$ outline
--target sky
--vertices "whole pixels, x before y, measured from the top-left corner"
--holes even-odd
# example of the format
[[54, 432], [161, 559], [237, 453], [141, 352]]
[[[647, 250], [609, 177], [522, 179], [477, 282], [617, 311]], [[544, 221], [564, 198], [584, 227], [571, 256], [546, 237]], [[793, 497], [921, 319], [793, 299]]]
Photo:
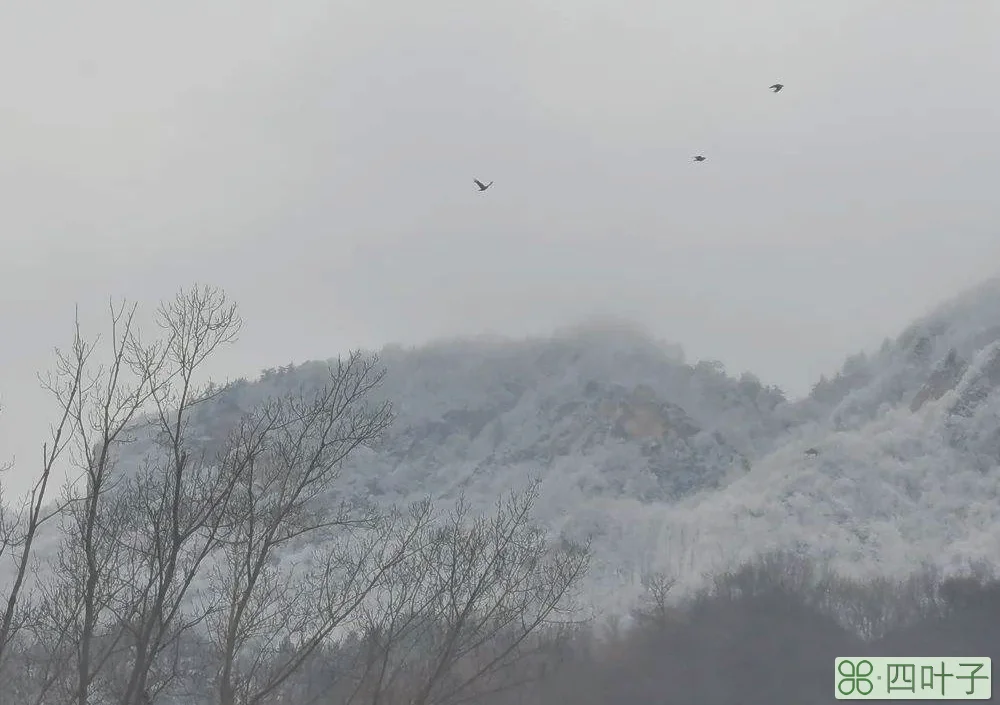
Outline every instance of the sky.
[[[852, 352], [874, 348], [941, 301], [1000, 271], [1000, 80], [1000, 3], [925, 0], [701, 0], [676, 4], [650, 0], [361, 1], [182, 0], [153, 4], [121, 0], [14, 2], [0, 4], [0, 397], [0, 458], [16, 456], [17, 478], [33, 472], [54, 410], [34, 376], [52, 367], [53, 347], [69, 343], [77, 304], [88, 335], [106, 329], [108, 298], [135, 300], [146, 312], [181, 287], [201, 282], [224, 288], [247, 320], [239, 342], [216, 357], [209, 372], [219, 378], [256, 375], [262, 368], [332, 356], [348, 349], [477, 334], [536, 335], [595, 316], [627, 317], [685, 348], [689, 358], [712, 357], [799, 396]], [[471, 179], [496, 182], [479, 194]]]

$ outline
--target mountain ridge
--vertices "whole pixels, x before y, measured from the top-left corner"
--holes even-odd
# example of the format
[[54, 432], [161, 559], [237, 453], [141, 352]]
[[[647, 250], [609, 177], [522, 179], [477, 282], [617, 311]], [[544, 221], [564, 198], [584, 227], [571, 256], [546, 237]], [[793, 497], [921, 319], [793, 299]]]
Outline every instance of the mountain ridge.
[[[548, 337], [453, 339], [410, 348], [386, 346], [379, 353], [387, 375], [371, 401], [391, 400], [396, 419], [384, 438], [346, 461], [337, 491], [341, 498], [399, 505], [428, 495], [441, 501], [463, 496], [476, 508], [488, 509], [500, 494], [537, 476], [542, 482], [537, 518], [553, 532], [594, 540], [594, 566], [587, 586], [594, 609], [626, 612], [641, 591], [642, 578], [655, 571], [677, 576], [679, 592], [699, 587], [706, 577], [771, 550], [788, 550], [825, 561], [846, 575], [904, 575], [926, 562], [954, 571], [981, 560], [1000, 562], [1000, 308], [1000, 278], [964, 293], [911, 324], [877, 352], [852, 355], [832, 378], [822, 378], [807, 397], [789, 402], [779, 388], [762, 384], [751, 372], [733, 377], [716, 361], [686, 362], [681, 346], [656, 340], [635, 325], [607, 321], [566, 328]], [[194, 411], [192, 437], [207, 445], [220, 442], [241, 414], [272, 395], [316, 388], [328, 378], [329, 360], [265, 370], [257, 381], [236, 380]], [[134, 463], [151, 450], [151, 438], [124, 448], [120, 462]]]

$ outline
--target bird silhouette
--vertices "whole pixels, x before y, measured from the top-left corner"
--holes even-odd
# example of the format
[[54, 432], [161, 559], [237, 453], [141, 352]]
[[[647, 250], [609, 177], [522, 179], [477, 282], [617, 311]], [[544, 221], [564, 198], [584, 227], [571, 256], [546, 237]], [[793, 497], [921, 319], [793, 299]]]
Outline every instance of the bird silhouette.
[[779, 92], [784, 86], [779, 83], [777, 83], [769, 87], [775, 93]]
[[706, 157], [705, 157], [701, 155], [696, 155], [698, 156], [693, 157], [693, 161], [697, 162], [701, 162], [706, 160]]
[[480, 192], [484, 191], [492, 185], [493, 181], [489, 182], [489, 184], [485, 184], [485, 185], [480, 181], [478, 179], [474, 179], [474, 181], [479, 188]]

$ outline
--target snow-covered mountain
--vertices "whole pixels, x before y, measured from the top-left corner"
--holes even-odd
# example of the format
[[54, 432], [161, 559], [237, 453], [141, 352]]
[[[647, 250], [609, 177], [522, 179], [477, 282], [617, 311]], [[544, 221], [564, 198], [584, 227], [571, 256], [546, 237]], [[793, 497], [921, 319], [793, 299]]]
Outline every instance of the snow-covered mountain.
[[[807, 399], [792, 402], [748, 373], [734, 379], [712, 360], [688, 364], [678, 346], [658, 342], [638, 329], [616, 323], [568, 329], [545, 339], [448, 341], [414, 349], [387, 347], [379, 354], [388, 374], [379, 394], [393, 401], [397, 420], [379, 447], [357, 454], [343, 472], [344, 492], [385, 502], [403, 502], [427, 495], [449, 499], [463, 492], [474, 504], [491, 505], [501, 492], [536, 475], [543, 479], [540, 518], [556, 530], [594, 537], [596, 565], [589, 580], [597, 606], [621, 608], [635, 598], [643, 573], [662, 569], [692, 586], [704, 575], [769, 549], [789, 548], [829, 559], [834, 567], [849, 574], [910, 572], [922, 562], [958, 567], [974, 559], [1000, 560], [1000, 280], [993, 279], [917, 321], [874, 354], [852, 356], [832, 379], [821, 379]], [[328, 370], [325, 361], [267, 371], [257, 382], [238, 381], [197, 415], [201, 438], [219, 438], [241, 410], [272, 394], [322, 383]]]

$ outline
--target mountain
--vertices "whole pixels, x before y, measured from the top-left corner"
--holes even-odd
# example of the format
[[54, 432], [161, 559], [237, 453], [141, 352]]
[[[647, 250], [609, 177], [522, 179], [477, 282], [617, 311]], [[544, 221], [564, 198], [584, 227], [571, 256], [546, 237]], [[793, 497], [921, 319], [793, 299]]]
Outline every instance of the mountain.
[[[925, 562], [955, 569], [980, 558], [998, 563], [1000, 544], [1000, 279], [973, 289], [917, 321], [875, 353], [853, 355], [831, 379], [821, 379], [807, 398], [792, 402], [750, 374], [731, 378], [716, 361], [686, 362], [682, 350], [623, 323], [603, 323], [567, 329], [549, 337], [523, 340], [475, 339], [444, 341], [410, 350], [391, 345], [379, 353], [388, 374], [378, 394], [393, 402], [397, 421], [377, 447], [359, 452], [344, 468], [342, 493], [383, 502], [404, 502], [427, 495], [449, 500], [463, 493], [475, 506], [488, 507], [500, 493], [535, 476], [543, 478], [539, 518], [554, 530], [594, 538], [595, 564], [588, 586], [596, 606], [619, 610], [636, 598], [642, 575], [658, 569], [681, 577], [680, 586], [694, 587], [705, 574], [728, 568], [763, 551], [784, 548], [829, 560], [834, 568], [853, 575], [907, 573]], [[208, 444], [221, 439], [240, 413], [271, 394], [320, 384], [327, 373], [326, 361], [268, 370], [256, 382], [238, 381], [198, 411], [196, 435]]]

